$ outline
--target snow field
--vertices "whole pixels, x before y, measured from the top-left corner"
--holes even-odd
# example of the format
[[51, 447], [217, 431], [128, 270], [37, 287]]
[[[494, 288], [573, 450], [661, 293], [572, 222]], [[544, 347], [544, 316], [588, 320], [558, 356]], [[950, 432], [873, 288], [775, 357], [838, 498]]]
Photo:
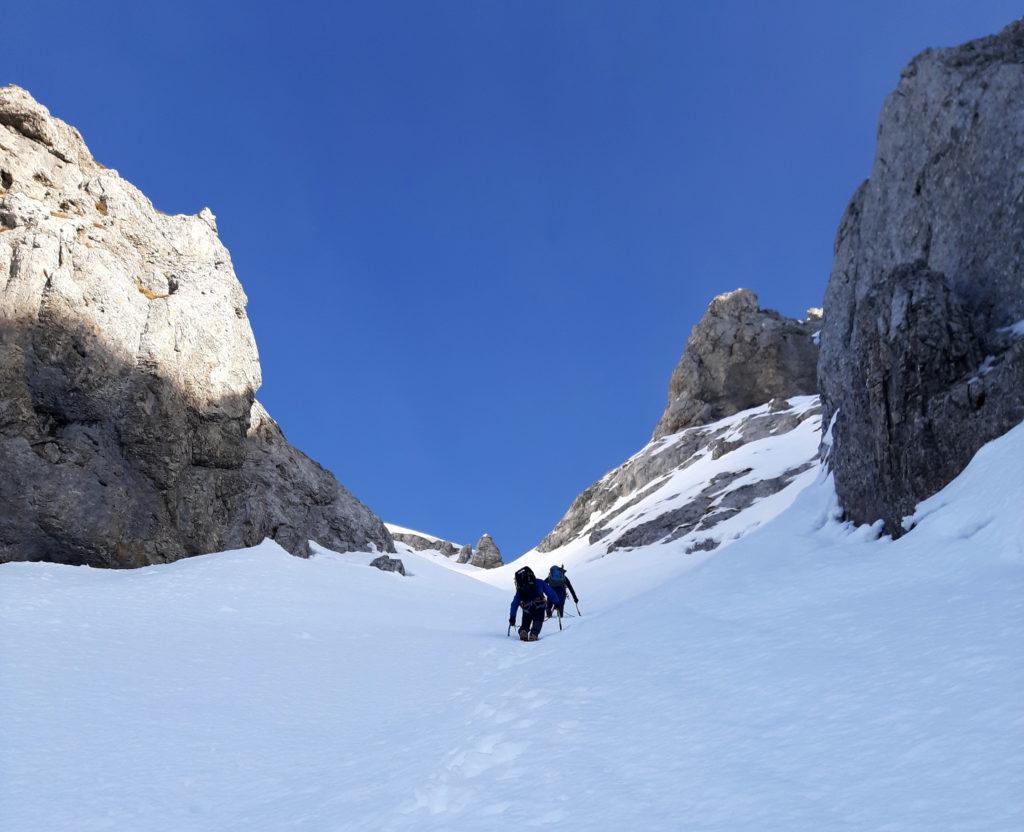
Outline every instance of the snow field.
[[913, 532], [895, 542], [839, 523], [831, 480], [818, 474], [784, 512], [717, 552], [689, 557], [668, 546], [619, 553], [571, 567], [584, 616], [546, 625], [541, 642], [526, 645], [505, 635], [512, 580], [501, 588], [452, 571], [432, 557], [403, 552], [411, 578], [366, 568], [367, 556], [320, 553], [309, 561], [289, 557], [273, 544], [133, 571], [107, 571], [43, 564], [0, 566], [0, 819], [16, 832], [67, 830], [500, 830], [547, 827], [606, 830], [641, 824], [647, 830], [929, 830], [1009, 831], [1024, 827], [1024, 516], [1019, 507], [1024, 488], [1024, 425], [983, 448], [958, 480], [918, 508]]

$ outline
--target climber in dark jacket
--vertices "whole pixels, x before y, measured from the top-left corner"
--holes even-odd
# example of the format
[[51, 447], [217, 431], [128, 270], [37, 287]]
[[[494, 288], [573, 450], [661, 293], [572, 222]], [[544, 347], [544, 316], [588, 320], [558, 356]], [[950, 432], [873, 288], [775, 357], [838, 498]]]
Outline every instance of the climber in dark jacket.
[[522, 622], [518, 631], [520, 639], [524, 641], [537, 641], [545, 619], [545, 610], [548, 603], [558, 603], [558, 594], [545, 582], [535, 578], [530, 570], [528, 583], [520, 583], [517, 579], [517, 590], [512, 600], [509, 619], [510, 627], [515, 625], [517, 607], [522, 607], [523, 611]]
[[547, 617], [550, 618], [556, 608], [561, 616], [564, 612], [564, 607], [567, 591], [572, 595], [574, 603], [578, 604], [579, 600], [563, 566], [550, 566], [548, 575], [545, 581], [555, 592], [560, 597], [557, 604], [547, 603]]

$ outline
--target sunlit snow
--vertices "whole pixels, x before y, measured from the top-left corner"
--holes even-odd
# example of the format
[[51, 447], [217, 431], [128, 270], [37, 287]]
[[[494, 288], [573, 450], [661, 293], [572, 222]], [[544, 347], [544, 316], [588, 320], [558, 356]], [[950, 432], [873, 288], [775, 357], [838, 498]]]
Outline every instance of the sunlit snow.
[[126, 572], [19, 562], [0, 566], [0, 815], [4, 829], [32, 832], [63, 830], [506, 830], [519, 828], [680, 830], [1010, 830], [1024, 828], [1024, 512], [1024, 425], [983, 448], [960, 478], [918, 508], [911, 532], [895, 542], [839, 522], [832, 482], [819, 473], [782, 513], [719, 551], [695, 557], [657, 545], [572, 565], [583, 615], [546, 628], [540, 642], [528, 645], [506, 636], [510, 582], [507, 568], [464, 575], [403, 548], [411, 578], [368, 568], [368, 556], [319, 553], [309, 561], [290, 557], [273, 544]]

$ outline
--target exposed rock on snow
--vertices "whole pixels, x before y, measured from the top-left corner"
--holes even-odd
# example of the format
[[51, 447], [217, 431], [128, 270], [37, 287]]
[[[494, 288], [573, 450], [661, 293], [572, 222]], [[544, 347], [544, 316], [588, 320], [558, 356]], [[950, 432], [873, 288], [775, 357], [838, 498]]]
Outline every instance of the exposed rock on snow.
[[388, 572], [396, 572], [403, 576], [407, 574], [402, 560], [398, 558], [392, 558], [387, 555], [382, 555], [370, 561], [369, 566]]
[[836, 415], [830, 459], [840, 500], [848, 519], [861, 523], [883, 519], [886, 531], [899, 534], [902, 520], [918, 503], [954, 479], [980, 446], [1024, 420], [1024, 343], [1006, 329], [1024, 316], [1024, 201], [1024, 181], [1024, 22], [1016, 22], [998, 34], [949, 49], [927, 50], [912, 61], [882, 110], [875, 161], [869, 178], [854, 195], [838, 230], [834, 265], [826, 295], [819, 372], [826, 422]]
[[416, 552], [432, 551], [449, 558], [454, 558], [461, 550], [458, 544], [430, 534], [390, 523], [384, 524], [394, 540], [403, 543]]
[[245, 311], [246, 299], [208, 209], [195, 216], [169, 216], [157, 211], [140, 191], [94, 160], [77, 131], [52, 116], [25, 91], [11, 86], [0, 89], [0, 510], [0, 561], [34, 560], [121, 567], [170, 561], [189, 555], [253, 545], [269, 536], [293, 553], [307, 554], [309, 537], [334, 550], [394, 549], [384, 525], [322, 468], [288, 444], [278, 427], [253, 397], [262, 380], [256, 347]]
[[500, 551], [491, 536], [485, 533], [478, 541], [469, 562], [470, 565], [488, 569], [500, 567], [503, 563]]
[[[678, 541], [683, 551], [708, 550], [718, 546], [725, 532], [716, 527], [763, 499], [784, 489], [815, 462], [820, 411], [816, 397], [800, 397], [781, 411], [782, 399], [699, 428], [694, 427], [649, 443], [646, 447], [578, 496], [557, 526], [536, 548], [539, 553], [551, 552], [579, 541], [601, 546], [601, 554], [621, 549]], [[772, 448], [759, 449], [756, 456], [748, 456], [749, 445], [772, 438]]]
[[798, 321], [759, 307], [757, 295], [748, 289], [738, 289], [713, 299], [701, 321], [693, 328], [680, 361], [671, 376], [668, 405], [652, 436], [657, 439], [690, 427], [707, 423], [762, 404], [773, 398], [816, 393], [817, 346], [812, 336], [821, 328], [820, 310], [811, 309], [807, 321]]
[[[571, 545], [598, 547], [595, 557], [617, 550], [678, 541], [679, 548], [686, 552], [712, 550], [736, 530], [715, 528], [767, 497], [784, 490], [815, 463], [820, 407], [814, 394], [817, 346], [813, 337], [821, 327], [821, 310], [810, 309], [806, 321], [797, 321], [759, 307], [756, 294], [744, 288], [714, 297], [701, 321], [692, 330], [683, 355], [671, 378], [669, 402], [650, 444], [578, 496], [558, 524], [535, 549], [544, 555]], [[754, 442], [795, 432], [810, 421], [810, 430], [802, 430], [789, 453], [765, 466], [735, 462], [735, 453]], [[683, 472], [700, 462], [693, 477]]]
[[[753, 472], [749, 468], [717, 474], [698, 494], [678, 508], [667, 511], [651, 520], [633, 526], [617, 537], [608, 547], [609, 552], [623, 548], [632, 548], [658, 543], [670, 543], [696, 531], [704, 532], [753, 505], [756, 501], [781, 491], [800, 474], [815, 466], [813, 461], [808, 461], [773, 477], [757, 480], [729, 490], [731, 484]], [[703, 538], [689, 545], [687, 552], [713, 550], [719, 543], [712, 538]]]
[[397, 532], [389, 528], [393, 539], [404, 543], [416, 551], [435, 550], [448, 557], [454, 557], [459, 551], [456, 545], [447, 540], [429, 538], [421, 535], [409, 532]]
[[489, 534], [484, 534], [477, 543], [475, 549], [468, 544], [462, 545], [422, 532], [389, 523], [385, 524], [393, 539], [406, 545], [415, 552], [436, 553], [450, 559], [459, 564], [465, 564], [486, 569], [496, 568], [502, 565], [502, 561], [500, 551]]

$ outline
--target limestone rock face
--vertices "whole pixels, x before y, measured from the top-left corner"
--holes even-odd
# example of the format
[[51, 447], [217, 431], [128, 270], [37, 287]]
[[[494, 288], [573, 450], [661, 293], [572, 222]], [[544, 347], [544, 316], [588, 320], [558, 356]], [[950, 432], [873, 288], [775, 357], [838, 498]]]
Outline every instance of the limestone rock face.
[[912, 61], [882, 110], [875, 161], [869, 179], [857, 190], [839, 226], [833, 268], [826, 293], [819, 376], [826, 425], [835, 417], [827, 453], [846, 517], [858, 523], [883, 520], [886, 531], [897, 535], [917, 503], [940, 489], [962, 470], [979, 447], [1024, 420], [1024, 326], [1014, 326], [1024, 319], [1024, 120], [1024, 23], [1018, 21], [998, 34], [951, 49], [927, 50]]
[[705, 424], [767, 402], [773, 398], [816, 393], [817, 346], [814, 337], [821, 326], [819, 310], [810, 310], [808, 321], [798, 321], [759, 307], [757, 295], [748, 289], [738, 289], [713, 298], [704, 316], [691, 332], [681, 359], [671, 376], [668, 405], [654, 432], [654, 440], [697, 425]]
[[308, 537], [334, 550], [394, 549], [384, 525], [322, 468], [288, 444], [280, 430], [254, 398], [261, 381], [257, 347], [245, 312], [246, 300], [208, 208], [193, 216], [162, 214], [136, 188], [94, 160], [78, 132], [52, 116], [23, 89], [0, 87], [0, 561], [40, 560], [114, 567], [138, 566], [275, 539], [293, 553], [308, 554]]
[[473, 553], [472, 547], [468, 544], [464, 544], [457, 552], [456, 562], [462, 564], [470, 563]]
[[503, 563], [500, 551], [491, 536], [485, 533], [481, 537], [477, 543], [469, 562], [471, 565], [483, 568], [495, 568], [500, 567]]

